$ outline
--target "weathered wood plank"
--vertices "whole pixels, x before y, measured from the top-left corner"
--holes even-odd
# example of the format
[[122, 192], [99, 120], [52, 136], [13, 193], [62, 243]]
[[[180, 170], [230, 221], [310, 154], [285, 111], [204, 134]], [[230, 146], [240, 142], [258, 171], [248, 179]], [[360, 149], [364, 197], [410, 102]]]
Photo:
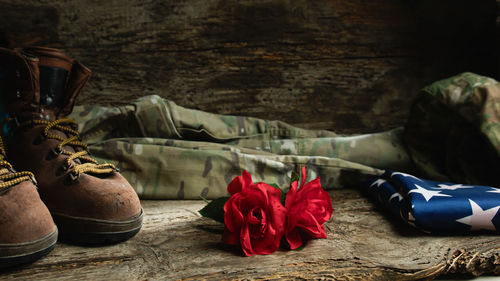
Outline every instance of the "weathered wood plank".
[[380, 210], [355, 190], [340, 190], [333, 193], [334, 219], [326, 224], [328, 239], [312, 240], [302, 251], [280, 251], [268, 256], [243, 257], [235, 251], [220, 244], [222, 225], [200, 216], [197, 212], [205, 203], [198, 201], [142, 201], [146, 213], [144, 227], [138, 235], [125, 243], [102, 247], [80, 247], [60, 243], [50, 255], [27, 267], [0, 274], [2, 280], [24, 279], [35, 280], [147, 280], [222, 280], [226, 279], [243, 280], [314, 279], [331, 280], [335, 279], [346, 280], [356, 279], [371, 280], [413, 280], [419, 278], [433, 278], [448, 271], [471, 274], [500, 274], [500, 238], [496, 236], [472, 236], [436, 237], [423, 234], [406, 225], [393, 222]]
[[465, 71], [473, 71], [498, 78], [500, 74], [496, 20], [499, 4], [494, 0], [399, 1], [389, 0], [362, 1], [322, 0], [263, 0], [255, 1], [191, 0], [171, 1], [149, 0], [98, 1], [44, 0], [0, 0], [0, 43], [15, 45], [36, 44], [60, 47], [89, 66], [95, 73], [81, 97], [80, 103], [113, 104], [123, 103], [145, 94], [159, 94], [184, 106], [219, 113], [256, 116], [268, 119], [277, 119], [305, 127], [350, 132], [375, 131], [403, 125], [411, 102], [418, 89], [433, 81]]
[[[246, 115], [282, 120], [304, 127], [329, 129], [346, 132], [376, 131], [403, 124], [412, 98], [419, 88], [432, 81], [466, 70], [500, 78], [499, 30], [497, 22], [500, 1], [490, 0], [401, 1], [385, 0], [364, 1], [320, 0], [309, 1], [267, 0], [252, 1], [220, 0], [139, 1], [53, 0], [0, 0], [0, 46], [33, 44], [60, 47], [95, 71], [79, 103], [120, 104], [146, 94], [158, 94], [185, 106], [218, 113]], [[409, 279], [424, 278], [447, 272], [500, 274], [500, 241], [497, 236], [429, 237], [402, 224], [394, 223], [355, 191], [344, 190], [334, 193], [335, 219], [327, 224], [329, 239], [312, 241], [303, 251], [279, 252], [272, 255], [245, 258], [219, 244], [221, 226], [196, 214], [204, 203], [193, 201], [143, 201], [147, 216], [143, 230], [133, 239], [118, 245], [90, 248], [60, 244], [50, 255], [31, 265], [0, 274], [0, 278], [44, 280], [63, 279], [83, 280], [178, 279], [315, 279]]]

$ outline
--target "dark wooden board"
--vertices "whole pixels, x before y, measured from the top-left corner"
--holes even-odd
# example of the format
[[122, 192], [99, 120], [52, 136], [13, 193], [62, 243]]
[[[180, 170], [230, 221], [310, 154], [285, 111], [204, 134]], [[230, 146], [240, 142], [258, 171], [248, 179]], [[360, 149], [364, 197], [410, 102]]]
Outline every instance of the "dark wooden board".
[[[500, 1], [496, 0], [407, 0], [350, 0], [261, 0], [257, 1], [217, 0], [126, 0], [118, 1], [0, 0], [0, 46], [46, 45], [60, 48], [90, 67], [94, 74], [80, 98], [79, 103], [106, 104], [123, 104], [146, 94], [158, 94], [181, 105], [217, 113], [247, 115], [286, 121], [303, 127], [328, 129], [344, 132], [365, 132], [386, 129], [404, 124], [412, 99], [420, 88], [433, 81], [468, 70], [500, 79], [499, 29]], [[395, 280], [431, 279], [444, 273], [481, 274], [500, 274], [500, 239], [496, 236], [431, 237], [390, 219], [382, 211], [353, 190], [340, 190], [333, 194], [335, 210], [334, 219], [327, 224], [328, 239], [314, 240], [302, 251], [281, 251], [269, 256], [242, 257], [219, 243], [221, 226], [196, 214], [204, 203], [196, 201], [143, 201], [146, 214], [143, 230], [134, 238], [124, 243], [103, 247], [82, 247], [60, 243], [53, 252], [36, 263], [0, 274], [0, 279], [52, 280], [57, 279], [86, 280], [174, 279], [193, 280], [332, 279]]]
[[412, 99], [420, 88], [431, 82], [465, 71], [473, 71], [499, 79], [500, 73], [498, 18], [500, 4], [495, 0], [421, 0], [417, 1], [389, 0], [301, 0], [297, 1], [279, 0], [242, 1], [238, 0], [124, 0], [120, 1], [0, 0], [0, 45], [20, 46], [29, 44], [48, 45], [61, 48], [93, 69], [93, 76], [78, 102], [97, 104], [121, 104], [147, 94], [157, 94], [188, 107], [219, 113], [255, 116], [268, 119], [278, 119], [304, 127], [328, 129], [343, 132], [363, 132], [383, 130], [404, 124]]
[[486, 274], [500, 274], [500, 238], [496, 236], [469, 236], [439, 237], [427, 235], [387, 217], [385, 213], [355, 190], [338, 190], [333, 193], [334, 215], [332, 220], [326, 224], [328, 239], [311, 240], [302, 251], [278, 251], [271, 255], [246, 257], [220, 243], [222, 225], [199, 215], [197, 211], [205, 205], [202, 201], [142, 201], [146, 214], [143, 229], [133, 238], [124, 243], [102, 247], [80, 247], [60, 243], [52, 253], [31, 265], [0, 274], [1, 280], [175, 280], [377, 280], [401, 280], [432, 279], [441, 274], [459, 273], [468, 276]]

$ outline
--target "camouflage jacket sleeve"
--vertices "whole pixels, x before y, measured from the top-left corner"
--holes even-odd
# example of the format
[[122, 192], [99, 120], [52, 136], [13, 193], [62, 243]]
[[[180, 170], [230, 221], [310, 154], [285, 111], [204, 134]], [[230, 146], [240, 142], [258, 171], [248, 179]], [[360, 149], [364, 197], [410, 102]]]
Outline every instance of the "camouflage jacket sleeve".
[[279, 121], [269, 121], [250, 117], [219, 115], [181, 107], [172, 102], [156, 96], [146, 96], [129, 105], [120, 107], [76, 106], [71, 117], [79, 121], [81, 134], [95, 157], [117, 165], [142, 198], [169, 199], [198, 199], [200, 195], [206, 198], [214, 198], [226, 195], [226, 185], [244, 169], [253, 174], [255, 180], [278, 184], [283, 188], [288, 187], [292, 170], [299, 171], [301, 166], [308, 166], [309, 178], [319, 176], [324, 187], [328, 189], [356, 185], [368, 176], [382, 173], [382, 169], [392, 169], [410, 172], [412, 166], [406, 151], [402, 145], [402, 128], [376, 134], [341, 136], [329, 131], [301, 129]]
[[401, 128], [375, 134], [344, 136], [328, 131], [301, 129], [279, 121], [271, 121], [242, 116], [220, 115], [184, 108], [157, 96], [145, 96], [129, 105], [118, 107], [78, 106], [71, 116], [79, 121], [82, 137], [89, 145], [92, 153], [99, 159], [117, 164], [142, 198], [173, 199], [197, 199], [200, 195], [206, 198], [215, 198], [226, 194], [226, 186], [232, 178], [240, 174], [244, 168], [254, 175], [255, 180], [278, 184], [283, 188], [287, 188], [292, 170], [298, 171], [304, 165], [308, 167], [310, 178], [319, 176], [324, 187], [328, 189], [357, 185], [368, 176], [380, 174], [385, 169], [415, 173], [415, 165], [423, 177], [436, 180], [452, 180], [457, 182], [486, 184], [495, 186], [500, 185], [496, 173], [500, 166], [499, 83], [492, 79], [469, 73], [465, 73], [454, 77], [439, 81], [423, 89], [414, 103], [405, 129]]

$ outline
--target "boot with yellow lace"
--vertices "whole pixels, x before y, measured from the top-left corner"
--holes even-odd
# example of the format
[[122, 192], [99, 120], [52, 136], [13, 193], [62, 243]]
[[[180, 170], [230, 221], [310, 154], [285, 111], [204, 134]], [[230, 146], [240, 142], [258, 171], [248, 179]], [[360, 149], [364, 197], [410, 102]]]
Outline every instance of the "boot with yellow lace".
[[0, 268], [5, 268], [15, 266], [33, 261], [49, 253], [55, 246], [57, 239], [58, 231], [47, 208], [41, 200], [34, 184], [34, 177], [32, 173], [28, 172], [16, 172], [10, 163], [5, 160], [5, 151], [0, 137], [0, 251]]
[[126, 180], [112, 164], [100, 164], [90, 156], [86, 145], [80, 140], [75, 121], [65, 118], [72, 110], [75, 100], [84, 84], [90, 76], [90, 70], [77, 61], [68, 57], [56, 49], [40, 47], [33, 47], [24, 49], [0, 49], [0, 67], [3, 67], [3, 102], [10, 116], [10, 135], [7, 150], [9, 159], [16, 168], [32, 172], [37, 178], [40, 196], [50, 211], [59, 230], [61, 239], [82, 244], [117, 243], [133, 236], [141, 229], [143, 213], [137, 194]]

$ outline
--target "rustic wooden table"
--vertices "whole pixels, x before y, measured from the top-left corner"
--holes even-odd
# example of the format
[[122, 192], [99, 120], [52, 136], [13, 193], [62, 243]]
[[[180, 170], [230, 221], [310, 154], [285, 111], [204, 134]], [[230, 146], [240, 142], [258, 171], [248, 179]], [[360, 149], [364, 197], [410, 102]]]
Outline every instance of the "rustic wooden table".
[[500, 274], [500, 236], [470, 236], [438, 237], [428, 236], [390, 218], [385, 213], [356, 190], [339, 190], [333, 192], [334, 219], [326, 224], [328, 239], [311, 240], [304, 249], [299, 251], [279, 251], [271, 255], [244, 257], [234, 250], [223, 246], [220, 242], [222, 225], [199, 215], [197, 211], [206, 204], [201, 201], [142, 201], [146, 215], [142, 230], [133, 238], [121, 244], [98, 247], [83, 247], [60, 243], [49, 255], [30, 265], [0, 274], [0, 279], [53, 280], [69, 279], [74, 280], [219, 280], [226, 279], [249, 280], [303, 279], [328, 280], [334, 279], [349, 280], [353, 279], [374, 280], [410, 280], [423, 278], [430, 279], [445, 273], [476, 274]]

